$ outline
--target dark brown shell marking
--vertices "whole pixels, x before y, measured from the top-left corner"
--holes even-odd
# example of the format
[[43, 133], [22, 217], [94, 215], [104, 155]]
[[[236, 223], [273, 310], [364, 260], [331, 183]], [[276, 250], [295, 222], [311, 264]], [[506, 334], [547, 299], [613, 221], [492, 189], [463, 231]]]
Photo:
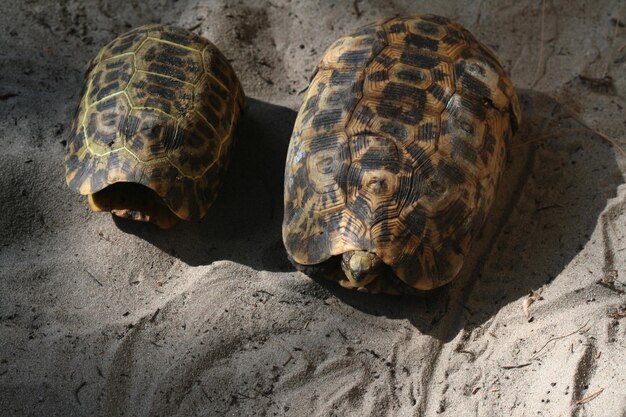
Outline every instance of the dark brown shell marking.
[[202, 217], [215, 197], [228, 157], [235, 127], [245, 103], [243, 90], [232, 68], [224, 56], [211, 42], [184, 29], [158, 25], [147, 25], [122, 35], [105, 46], [90, 63], [86, 74], [84, 91], [73, 122], [65, 164], [68, 185], [82, 194], [91, 194], [117, 182], [135, 182], [154, 190], [177, 216], [183, 219], [197, 219]]
[[376, 253], [403, 282], [416, 289], [427, 290], [444, 285], [455, 277], [492, 204], [505, 161], [506, 145], [520, 121], [520, 109], [511, 81], [492, 53], [461, 26], [440, 16], [422, 15], [409, 18], [380, 21], [336, 41], [325, 53], [310, 84], [296, 121], [288, 152], [285, 175], [285, 203], [283, 238], [288, 253], [298, 264], [314, 265], [351, 250], [366, 250]]

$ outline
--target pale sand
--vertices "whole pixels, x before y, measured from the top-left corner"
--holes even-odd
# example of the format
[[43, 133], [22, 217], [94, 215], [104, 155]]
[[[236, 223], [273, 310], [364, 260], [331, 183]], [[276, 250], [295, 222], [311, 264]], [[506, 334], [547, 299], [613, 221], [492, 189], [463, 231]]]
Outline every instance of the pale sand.
[[[607, 0], [546, 2], [542, 46], [542, 2], [395, 1], [390, 7], [366, 0], [358, 2], [359, 17], [352, 2], [299, 1], [241, 2], [225, 7], [222, 2], [101, 0], [82, 7], [77, 0], [56, 1], [2, 2], [0, 20], [0, 136], [2, 140], [0, 184], [0, 416], [188, 416], [192, 415], [393, 416], [626, 416], [626, 320], [615, 313], [626, 308], [626, 158], [588, 128], [573, 121], [572, 114], [625, 146], [626, 59], [623, 3]], [[334, 39], [376, 18], [430, 11], [457, 19], [494, 49], [508, 68], [524, 102], [525, 119], [495, 210], [465, 274], [446, 291], [426, 299], [375, 297], [343, 291], [295, 272], [287, 261], [280, 238], [283, 163], [302, 90], [321, 55]], [[183, 224], [167, 232], [89, 212], [85, 199], [66, 188], [62, 164], [65, 136], [76, 104], [84, 66], [100, 46], [131, 27], [155, 20], [191, 28], [215, 42], [233, 62], [251, 102], [226, 183], [216, 204], [200, 224]], [[521, 306], [532, 288], [544, 297], [529, 307], [530, 322]], [[578, 77], [613, 79], [609, 89]], [[602, 390], [598, 396], [578, 406], [576, 402]]]

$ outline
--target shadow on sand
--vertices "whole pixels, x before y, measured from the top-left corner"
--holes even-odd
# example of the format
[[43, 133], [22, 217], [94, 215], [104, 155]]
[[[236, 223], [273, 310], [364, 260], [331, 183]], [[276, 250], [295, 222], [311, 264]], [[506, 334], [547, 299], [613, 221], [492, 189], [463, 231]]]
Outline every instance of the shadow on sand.
[[344, 302], [368, 314], [408, 320], [421, 331], [442, 340], [450, 341], [463, 329], [470, 330], [481, 325], [496, 315], [500, 308], [550, 282], [565, 268], [587, 243], [606, 204], [607, 199], [615, 197], [617, 188], [623, 181], [612, 148], [592, 130], [577, 123], [562, 105], [545, 94], [526, 90], [520, 92], [524, 113], [523, 124], [511, 147], [509, 163], [498, 192], [498, 197], [481, 237], [477, 241], [458, 279], [446, 287], [422, 297], [406, 296], [372, 296], [342, 289], [332, 284], [320, 283]]
[[[459, 278], [447, 287], [421, 297], [368, 295], [339, 288], [335, 283], [317, 281], [324, 289], [353, 307], [368, 314], [408, 320], [421, 331], [442, 340], [451, 340], [462, 328], [478, 326], [493, 317], [500, 308], [551, 281], [579, 252], [588, 240], [608, 199], [614, 197], [621, 180], [613, 149], [590, 129], [578, 126], [559, 103], [539, 92], [523, 91], [520, 95], [524, 110], [524, 123], [511, 148], [509, 163], [499, 190], [494, 209]], [[149, 225], [117, 220], [120, 229], [139, 236], [191, 265], [201, 265], [226, 259], [247, 265], [257, 270], [293, 271], [283, 248], [281, 237], [284, 162], [296, 113], [290, 109], [251, 99], [249, 110], [241, 125], [239, 139], [221, 194], [202, 222], [180, 225], [166, 233]], [[312, 293], [320, 292], [318, 287], [310, 289]], [[485, 304], [484, 297], [494, 301]]]

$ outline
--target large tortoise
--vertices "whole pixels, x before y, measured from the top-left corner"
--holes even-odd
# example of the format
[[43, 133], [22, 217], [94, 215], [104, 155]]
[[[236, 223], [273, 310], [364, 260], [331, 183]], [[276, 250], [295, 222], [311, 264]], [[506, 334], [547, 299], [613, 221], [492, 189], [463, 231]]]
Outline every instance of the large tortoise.
[[287, 156], [285, 179], [283, 239], [289, 256], [297, 268], [309, 274], [331, 277], [345, 287], [374, 292], [419, 292], [443, 286], [457, 275], [490, 210], [505, 163], [507, 146], [521, 119], [519, 104], [510, 79], [491, 51], [460, 25], [440, 16], [421, 15], [376, 22], [336, 41], [326, 52], [317, 68], [297, 117]]
[[235, 128], [245, 102], [243, 90], [232, 68], [222, 53], [209, 41], [185, 29], [160, 25], [149, 25], [140, 27], [120, 36], [104, 47], [90, 63], [86, 73], [83, 93], [72, 125], [65, 164], [68, 186], [87, 196], [93, 211], [110, 211], [117, 216], [152, 222], [166, 229], [181, 219], [194, 220], [202, 217], [214, 199], [227, 162]]

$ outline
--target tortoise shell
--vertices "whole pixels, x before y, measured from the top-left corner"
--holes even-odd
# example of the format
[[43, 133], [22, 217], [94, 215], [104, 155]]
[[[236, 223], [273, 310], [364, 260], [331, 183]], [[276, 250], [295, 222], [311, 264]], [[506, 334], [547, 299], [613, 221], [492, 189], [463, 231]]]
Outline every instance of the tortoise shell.
[[216, 196], [221, 177], [227, 164], [235, 127], [245, 103], [244, 93], [235, 73], [225, 57], [211, 42], [185, 29], [159, 25], [140, 27], [122, 35], [105, 46], [89, 64], [85, 77], [83, 93], [73, 121], [65, 163], [67, 185], [83, 195], [89, 195], [90, 206], [97, 211], [111, 211], [119, 216], [153, 222], [162, 227], [169, 227], [179, 219], [195, 220], [202, 217]]
[[521, 120], [520, 106], [510, 79], [491, 51], [460, 25], [440, 16], [420, 15], [376, 22], [338, 40], [330, 46], [318, 65], [300, 109], [289, 146], [285, 172], [283, 240], [289, 256], [299, 269], [311, 273], [339, 265], [336, 258], [349, 252], [361, 252], [382, 260], [389, 273], [382, 274], [366, 286], [359, 286], [341, 274], [333, 277], [344, 286], [374, 292], [429, 290], [442, 286], [455, 278], [492, 205], [505, 162], [507, 145]]

